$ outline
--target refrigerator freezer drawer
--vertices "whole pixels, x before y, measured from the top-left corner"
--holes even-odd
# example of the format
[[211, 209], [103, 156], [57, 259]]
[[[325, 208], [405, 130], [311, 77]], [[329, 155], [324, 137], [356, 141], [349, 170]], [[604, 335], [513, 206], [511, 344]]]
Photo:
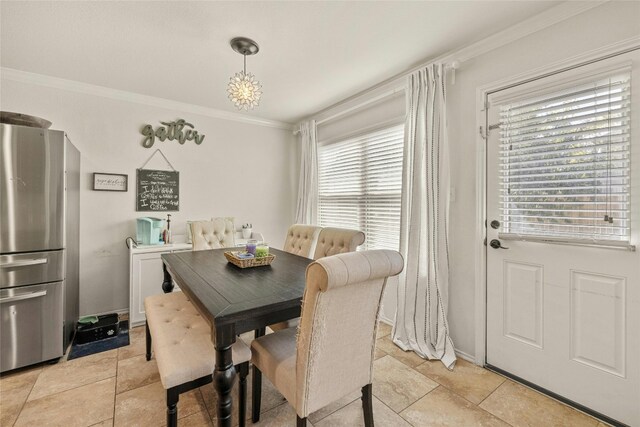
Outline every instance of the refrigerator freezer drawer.
[[0, 255], [0, 288], [3, 288], [59, 281], [64, 280], [64, 250], [57, 250], [59, 251], [37, 252], [9, 255]]
[[3, 372], [36, 363], [57, 358], [63, 356], [63, 341], [62, 337], [63, 323], [62, 301], [63, 297], [63, 282], [45, 284], [0, 290], [0, 371]]

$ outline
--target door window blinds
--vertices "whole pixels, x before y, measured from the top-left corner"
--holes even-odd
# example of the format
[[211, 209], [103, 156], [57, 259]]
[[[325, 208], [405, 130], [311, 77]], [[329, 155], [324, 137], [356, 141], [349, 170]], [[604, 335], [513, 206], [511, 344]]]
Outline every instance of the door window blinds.
[[509, 103], [500, 107], [500, 201], [505, 234], [514, 234], [521, 237], [534, 236], [559, 240], [578, 240], [590, 243], [623, 244], [630, 242], [630, 73], [617, 73], [579, 86], [538, 97]]
[[400, 125], [337, 142], [318, 145], [318, 217], [320, 226], [356, 229], [363, 231], [366, 236], [365, 244], [359, 249], [389, 249], [398, 250], [399, 246], [403, 150], [404, 125]]

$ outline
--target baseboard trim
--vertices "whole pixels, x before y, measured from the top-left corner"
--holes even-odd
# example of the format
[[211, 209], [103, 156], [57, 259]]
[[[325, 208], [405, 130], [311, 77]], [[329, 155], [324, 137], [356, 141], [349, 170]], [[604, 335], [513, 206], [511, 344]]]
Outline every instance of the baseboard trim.
[[379, 321], [380, 321], [388, 325], [392, 326], [394, 325], [394, 321], [382, 315], [379, 316]]
[[459, 350], [455, 350], [455, 352], [456, 356], [464, 360], [473, 364], [476, 364], [475, 359], [475, 357], [465, 352]]
[[[455, 352], [456, 356], [462, 359], [471, 363], [476, 364], [475, 359], [475, 357], [465, 352], [459, 350], [455, 350]], [[384, 316], [380, 315], [378, 320], [390, 326], [394, 326], [394, 322]]]

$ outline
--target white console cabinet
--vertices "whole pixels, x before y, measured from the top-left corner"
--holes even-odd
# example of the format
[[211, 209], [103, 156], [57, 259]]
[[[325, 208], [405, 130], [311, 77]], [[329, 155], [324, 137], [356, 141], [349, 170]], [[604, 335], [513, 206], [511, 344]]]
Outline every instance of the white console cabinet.
[[[129, 315], [130, 327], [141, 325], [145, 323], [144, 299], [149, 296], [162, 294], [163, 273], [161, 255], [180, 251], [191, 250], [191, 244], [181, 243], [179, 244], [131, 248], [129, 252], [130, 258], [130, 298]], [[174, 291], [178, 291], [179, 287], [174, 287]]]

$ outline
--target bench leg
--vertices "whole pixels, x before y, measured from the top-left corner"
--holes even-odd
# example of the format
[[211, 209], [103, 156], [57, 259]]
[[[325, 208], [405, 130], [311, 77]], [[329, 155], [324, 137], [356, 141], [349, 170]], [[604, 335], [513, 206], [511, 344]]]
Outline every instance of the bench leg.
[[261, 372], [253, 365], [252, 372], [253, 376], [252, 381], [252, 422], [256, 423], [260, 420], [261, 397], [261, 393], [262, 379]]
[[296, 427], [307, 427], [307, 418], [300, 418], [300, 417], [296, 415], [297, 419], [297, 422]]
[[146, 360], [150, 362], [151, 356], [152, 339], [149, 328], [148, 323], [145, 322], [146, 343]]
[[238, 364], [239, 380], [239, 427], [245, 427], [246, 421], [246, 417], [247, 383], [246, 379], [249, 372], [249, 362], [245, 362], [239, 365]]
[[[261, 397], [262, 376], [260, 371], [253, 365], [252, 372], [253, 376], [252, 381], [252, 422], [257, 423], [260, 417]], [[261, 329], [256, 329], [254, 334], [255, 338], [258, 338], [265, 335], [266, 332], [266, 328], [259, 328]]]
[[178, 423], [177, 406], [179, 398], [179, 391], [175, 387], [167, 390], [167, 427], [177, 427]]

